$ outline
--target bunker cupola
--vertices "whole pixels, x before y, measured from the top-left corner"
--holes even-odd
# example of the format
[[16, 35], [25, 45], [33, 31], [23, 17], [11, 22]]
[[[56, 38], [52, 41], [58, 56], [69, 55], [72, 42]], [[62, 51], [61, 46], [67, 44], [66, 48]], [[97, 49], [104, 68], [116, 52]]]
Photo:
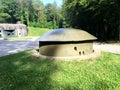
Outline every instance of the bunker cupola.
[[60, 29], [52, 30], [46, 33], [42, 36], [39, 39], [39, 48], [40, 54], [47, 56], [63, 57], [68, 56], [79, 56], [89, 54], [93, 52], [94, 52], [93, 47], [93, 41], [97, 39], [96, 37], [83, 30], [78, 29], [66, 28], [62, 28]]
[[96, 40], [97, 38], [87, 32], [83, 30], [76, 29], [66, 28], [62, 28], [60, 29], [52, 30], [49, 32], [48, 32], [42, 36], [40, 37], [39, 41], [85, 41], [92, 40]]

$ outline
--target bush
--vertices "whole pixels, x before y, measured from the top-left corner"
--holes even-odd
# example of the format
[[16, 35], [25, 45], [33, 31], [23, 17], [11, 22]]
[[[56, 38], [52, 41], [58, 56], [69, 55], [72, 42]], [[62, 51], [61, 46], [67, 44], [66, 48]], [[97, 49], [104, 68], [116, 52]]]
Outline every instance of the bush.
[[59, 27], [57, 25], [53, 25], [55, 24], [51, 21], [49, 22], [44, 23], [36, 22], [30, 22], [29, 25], [30, 27], [34, 27], [45, 28], [54, 29]]
[[40, 23], [38, 22], [30, 22], [29, 25], [31, 27], [40, 27]]
[[50, 22], [46, 22], [45, 27], [51, 29], [53, 29], [53, 24], [51, 20]]

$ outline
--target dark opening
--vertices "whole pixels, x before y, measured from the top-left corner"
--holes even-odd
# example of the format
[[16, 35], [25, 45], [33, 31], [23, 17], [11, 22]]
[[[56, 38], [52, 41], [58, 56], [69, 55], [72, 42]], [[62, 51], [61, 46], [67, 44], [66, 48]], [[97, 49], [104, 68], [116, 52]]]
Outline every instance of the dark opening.
[[15, 31], [16, 30], [4, 30], [7, 32], [11, 33]]
[[15, 30], [5, 30], [3, 31], [7, 33], [4, 33], [8, 36], [14, 36], [15, 34]]
[[94, 50], [93, 51], [94, 53]]
[[81, 51], [80, 50], [79, 55], [81, 55]]
[[77, 50], [77, 47], [74, 47], [74, 50]]
[[37, 52], [39, 52], [39, 49], [36, 49]]
[[62, 44], [72, 44], [85, 43], [92, 43], [94, 41], [92, 40], [87, 40], [85, 41], [39, 41], [39, 46], [49, 45], [53, 45], [53, 44], [57, 45]]
[[83, 56], [85, 54], [84, 50], [83, 52]]

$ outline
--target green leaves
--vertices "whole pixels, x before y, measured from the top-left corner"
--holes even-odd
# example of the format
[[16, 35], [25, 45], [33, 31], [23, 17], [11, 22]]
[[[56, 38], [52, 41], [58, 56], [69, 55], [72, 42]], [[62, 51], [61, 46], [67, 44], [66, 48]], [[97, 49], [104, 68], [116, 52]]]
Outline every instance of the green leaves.
[[[63, 16], [62, 18], [61, 10], [62, 9], [58, 8], [56, 2], [55, 2], [51, 4], [47, 4], [45, 7], [44, 4], [39, 0], [0, 0], [0, 22], [15, 23], [18, 21], [20, 21], [25, 24], [27, 25], [31, 25], [34, 26], [33, 23], [36, 24], [35, 26], [43, 28], [43, 27], [50, 28], [55, 28], [62, 27], [62, 21], [61, 23]], [[1, 15], [5, 13], [7, 15], [3, 15]], [[9, 19], [8, 16], [6, 16], [9, 15]]]
[[[118, 30], [117, 28], [119, 27], [120, 23], [120, 13], [119, 15], [120, 9], [120, 4], [118, 0], [64, 0], [63, 8], [64, 16], [66, 21], [69, 25], [75, 28], [80, 28], [85, 30], [93, 34], [99, 38], [101, 40], [116, 40], [116, 38], [120, 37], [120, 27]], [[114, 35], [111, 33], [115, 33]]]

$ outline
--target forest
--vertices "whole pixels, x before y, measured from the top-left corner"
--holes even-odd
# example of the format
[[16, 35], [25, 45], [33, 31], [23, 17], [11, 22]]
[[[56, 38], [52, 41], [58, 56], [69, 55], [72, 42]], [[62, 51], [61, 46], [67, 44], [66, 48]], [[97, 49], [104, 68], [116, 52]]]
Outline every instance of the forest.
[[50, 3], [45, 6], [40, 0], [0, 0], [0, 22], [3, 23], [17, 23], [15, 22], [20, 21], [25, 24], [29, 26], [37, 27], [44, 28], [42, 27], [49, 28], [59, 28], [56, 26], [60, 26], [60, 23], [59, 23], [62, 17], [61, 16], [61, 12], [59, 7], [58, 9], [56, 2], [52, 3], [52, 4]]
[[85, 30], [94, 35], [98, 38], [98, 40], [106, 41], [107, 40], [113, 40], [117, 41], [120, 40], [120, 0], [63, 0], [63, 5], [60, 7], [57, 6], [56, 2], [45, 5], [39, 0], [0, 0], [0, 23], [15, 23], [18, 21], [20, 21], [28, 26], [32, 27], [47, 28], [53, 29], [58, 28], [65, 28], [65, 27], [82, 29]]

